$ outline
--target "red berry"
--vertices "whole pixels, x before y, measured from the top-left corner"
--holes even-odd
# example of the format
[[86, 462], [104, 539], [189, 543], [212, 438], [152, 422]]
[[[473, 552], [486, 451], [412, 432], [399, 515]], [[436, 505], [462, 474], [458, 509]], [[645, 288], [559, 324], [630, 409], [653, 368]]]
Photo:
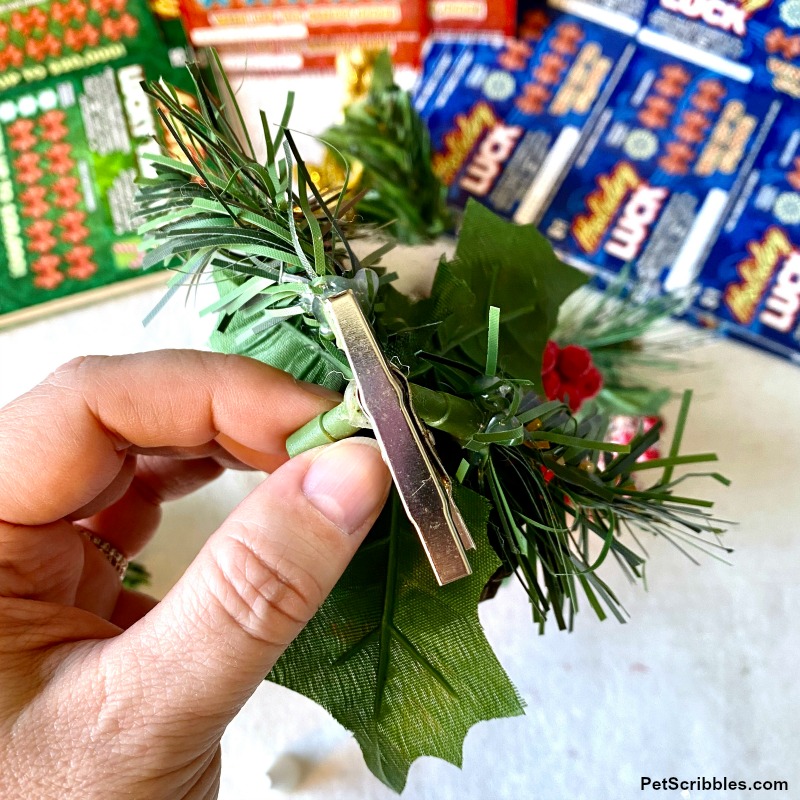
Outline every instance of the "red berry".
[[580, 408], [584, 401], [593, 397], [601, 390], [603, 382], [601, 374], [593, 364], [589, 351], [577, 345], [568, 345], [561, 349], [555, 341], [549, 341], [544, 351], [542, 369], [542, 381], [545, 394], [551, 400], [556, 399], [566, 402], [574, 413]]

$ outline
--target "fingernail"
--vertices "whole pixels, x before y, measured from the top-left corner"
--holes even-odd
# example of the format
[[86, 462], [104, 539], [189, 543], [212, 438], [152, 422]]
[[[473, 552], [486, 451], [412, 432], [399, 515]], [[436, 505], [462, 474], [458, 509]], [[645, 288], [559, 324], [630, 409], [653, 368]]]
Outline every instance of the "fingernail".
[[372, 439], [354, 437], [331, 445], [322, 450], [309, 467], [303, 482], [303, 492], [311, 503], [325, 516], [347, 534], [352, 534], [361, 529], [367, 520], [376, 514], [385, 499], [390, 479], [388, 471], [377, 443]]
[[299, 387], [310, 393], [331, 401], [337, 404], [341, 402], [343, 398], [341, 394], [321, 385], [311, 382], [297, 380], [296, 382]]

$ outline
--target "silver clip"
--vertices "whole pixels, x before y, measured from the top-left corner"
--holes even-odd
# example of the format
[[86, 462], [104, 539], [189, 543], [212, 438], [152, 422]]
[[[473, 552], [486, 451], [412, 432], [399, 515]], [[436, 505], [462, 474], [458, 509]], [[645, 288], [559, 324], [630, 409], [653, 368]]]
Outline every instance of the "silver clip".
[[353, 292], [348, 290], [325, 299], [326, 316], [339, 346], [345, 353], [351, 366], [362, 406], [369, 419], [408, 516], [418, 533], [439, 585], [444, 585], [472, 573], [464, 550], [474, 548], [474, 543], [452, 496], [450, 480], [444, 470], [433, 446], [428, 432], [413, 411], [408, 385], [404, 376], [387, 363], [370, 326]]

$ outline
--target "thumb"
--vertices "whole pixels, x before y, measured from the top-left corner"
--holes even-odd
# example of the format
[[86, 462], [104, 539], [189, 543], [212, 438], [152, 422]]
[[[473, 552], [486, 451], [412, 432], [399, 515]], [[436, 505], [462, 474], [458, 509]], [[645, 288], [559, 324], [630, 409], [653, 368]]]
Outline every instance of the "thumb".
[[206, 544], [185, 574], [159, 605], [122, 635], [103, 644], [107, 678], [112, 685], [121, 665], [128, 676], [133, 664], [148, 672], [133, 683], [147, 687], [143, 713], [152, 714], [147, 730], [156, 736], [161, 724], [172, 738], [185, 720], [185, 735], [196, 741], [219, 734], [263, 679], [283, 651], [307, 623], [334, 586], [380, 512], [390, 488], [390, 476], [374, 439], [352, 438], [306, 453], [284, 464], [244, 500]]

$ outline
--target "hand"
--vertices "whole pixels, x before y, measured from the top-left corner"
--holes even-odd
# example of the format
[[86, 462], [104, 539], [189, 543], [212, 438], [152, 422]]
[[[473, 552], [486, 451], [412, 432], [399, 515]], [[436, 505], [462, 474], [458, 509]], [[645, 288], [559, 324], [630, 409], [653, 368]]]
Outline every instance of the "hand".
[[[374, 521], [388, 493], [391, 479], [372, 441], [354, 438], [286, 460], [285, 438], [311, 418], [333, 406], [335, 399], [274, 369], [242, 357], [165, 350], [155, 354], [75, 360], [0, 412], [0, 779], [3, 800], [85, 800], [123, 798], [149, 800], [217, 797], [220, 771], [220, 739], [224, 729], [331, 590]], [[158, 527], [162, 502], [188, 493], [218, 476], [233, 461], [272, 473], [214, 533], [178, 583], [160, 603], [120, 587], [119, 575], [101, 551], [82, 534], [78, 524], [130, 557], [139, 552]]]

